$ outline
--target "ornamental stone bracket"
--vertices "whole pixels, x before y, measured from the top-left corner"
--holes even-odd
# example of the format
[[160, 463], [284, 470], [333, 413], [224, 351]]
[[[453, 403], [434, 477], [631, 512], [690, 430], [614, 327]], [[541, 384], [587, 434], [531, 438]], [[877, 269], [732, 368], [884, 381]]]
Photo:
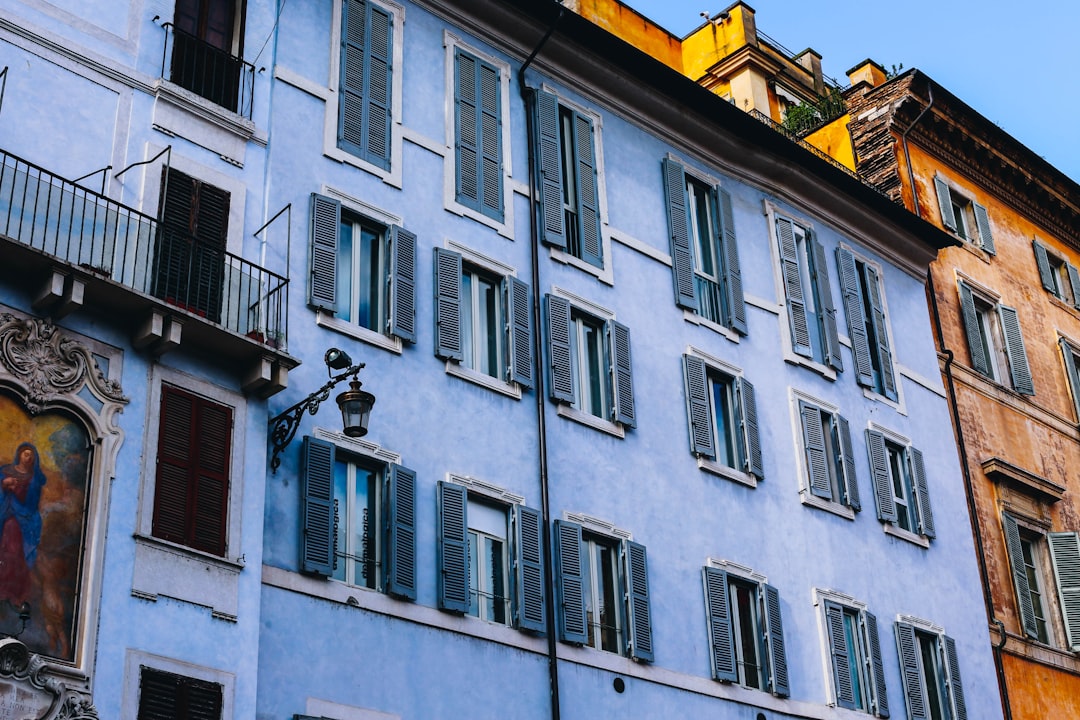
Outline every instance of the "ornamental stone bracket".
[[64, 682], [54, 677], [48, 677], [49, 664], [39, 656], [31, 653], [23, 643], [13, 638], [0, 639], [0, 717], [16, 720], [98, 720], [99, 716], [90, 696], [80, 691], [68, 688]]

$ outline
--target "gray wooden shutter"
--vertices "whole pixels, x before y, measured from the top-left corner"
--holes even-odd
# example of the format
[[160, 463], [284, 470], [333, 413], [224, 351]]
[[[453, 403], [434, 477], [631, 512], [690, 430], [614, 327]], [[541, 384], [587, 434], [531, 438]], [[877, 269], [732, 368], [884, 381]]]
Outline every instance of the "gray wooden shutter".
[[955, 640], [946, 634], [943, 638], [944, 656], [944, 665], [947, 675], [947, 680], [952, 703], [954, 720], [967, 720], [966, 706]]
[[776, 588], [767, 584], [761, 584], [761, 589], [764, 612], [763, 614], [770, 674], [770, 690], [779, 697], [788, 697], [790, 693], [790, 687], [789, 682], [779, 594]]
[[924, 693], [923, 680], [919, 668], [918, 644], [913, 625], [902, 622], [895, 622], [895, 631], [902, 679], [907, 706], [909, 720], [929, 720], [928, 710], [924, 701]]
[[922, 534], [929, 538], [935, 538], [936, 534], [928, 487], [923, 454], [917, 448], [909, 447], [907, 453], [915, 488], [917, 500], [919, 527]]
[[840, 466], [843, 474], [842, 482], [845, 492], [846, 504], [856, 511], [861, 511], [861, 502], [858, 487], [853, 445], [849, 422], [842, 416], [834, 413], [833, 420], [836, 426], [839, 443]]
[[480, 141], [479, 94], [477, 72], [478, 60], [471, 55], [455, 48], [455, 107], [456, 129], [455, 137], [457, 202], [479, 211], [481, 174], [479, 145]]
[[883, 394], [895, 401], [897, 393], [892, 355], [888, 335], [884, 304], [882, 299], [880, 278], [876, 269], [868, 265], [864, 265], [865, 275], [865, 285], [871, 309], [871, 318], [876, 344], [871, 350], [877, 354]]
[[695, 276], [689, 235], [685, 172], [683, 165], [666, 157], [662, 162], [665, 194], [667, 202], [669, 238], [671, 250], [674, 287], [676, 303], [679, 307], [698, 312], [698, 305], [695, 294]]
[[953, 232], [957, 231], [956, 220], [952, 210], [951, 193], [948, 185], [939, 177], [935, 177], [934, 182], [943, 226], [947, 229]]
[[875, 615], [869, 612], [863, 612], [860, 616], [865, 628], [870, 652], [870, 672], [868, 673], [872, 687], [871, 708], [880, 718], [890, 718], [884, 669], [879, 636], [878, 623]]
[[333, 496], [333, 476], [335, 460], [335, 446], [328, 442], [305, 436], [303, 440], [301, 467], [301, 484], [303, 528], [301, 539], [301, 571], [326, 576], [332, 575], [335, 567], [335, 551], [337, 519]]
[[1078, 374], [1074, 351], [1072, 345], [1063, 338], [1059, 338], [1059, 343], [1063, 356], [1066, 371], [1072, 395], [1077, 420], [1080, 421], [1080, 374]]
[[1080, 309], [1080, 272], [1076, 267], [1071, 264], [1067, 263], [1066, 266], [1073, 298], [1073, 306]]
[[546, 244], [566, 250], [566, 230], [564, 226], [563, 188], [559, 111], [558, 101], [554, 94], [537, 90], [534, 95], [535, 121], [534, 151], [537, 159], [536, 165], [540, 195], [539, 204], [541, 239]]
[[683, 354], [683, 363], [691, 452], [709, 458], [715, 458], [716, 452], [708, 388], [707, 368], [703, 360], [694, 356]]
[[812, 281], [816, 287], [820, 318], [824, 340], [825, 364], [837, 371], [843, 371], [835, 308], [824, 248], [814, 233], [808, 231], [807, 235], [813, 258], [813, 270]]
[[837, 705], [844, 708], [855, 709], [854, 690], [846, 637], [844, 625], [844, 612], [843, 607], [830, 601], [825, 601], [824, 605], [827, 632]]
[[503, 221], [503, 191], [501, 105], [500, 100], [501, 86], [498, 68], [481, 61], [479, 68], [480, 111], [479, 122], [481, 137], [479, 147], [481, 155], [480, 163], [481, 177], [480, 185], [481, 197], [481, 211], [499, 221]]
[[389, 285], [390, 301], [389, 333], [404, 341], [412, 343], [416, 342], [415, 311], [416, 262], [417, 248], [417, 238], [415, 234], [396, 225], [389, 227], [391, 264], [390, 281]]
[[779, 244], [781, 269], [784, 284], [788, 318], [791, 332], [792, 350], [797, 354], [809, 357], [813, 355], [810, 340], [804, 293], [799, 267], [798, 252], [791, 221], [785, 218], [776, 218], [777, 239]]
[[389, 13], [362, 0], [348, 0], [344, 5], [341, 56], [341, 88], [338, 135], [339, 146], [363, 159], [389, 170], [392, 78], [392, 18]]
[[508, 276], [505, 283], [506, 291], [505, 305], [508, 315], [506, 324], [509, 332], [508, 351], [508, 372], [509, 380], [525, 388], [533, 388], [533, 364], [532, 305], [532, 296], [530, 286], [514, 277]]
[[723, 258], [723, 272], [724, 288], [728, 309], [727, 323], [730, 328], [742, 335], [748, 335], [748, 327], [743, 286], [742, 282], [731, 195], [726, 189], [716, 187], [721, 227], [717, 230], [721, 241], [720, 245]]
[[336, 289], [337, 261], [341, 208], [340, 203], [336, 200], [313, 193], [311, 197], [311, 228], [310, 251], [311, 261], [309, 291], [309, 304], [331, 313], [336, 311]]
[[981, 246], [983, 250], [990, 254], [996, 254], [996, 248], [990, 225], [987, 209], [983, 206], [977, 203], [973, 203], [976, 225], [979, 233]]
[[513, 505], [512, 520], [514, 529], [515, 557], [515, 625], [518, 629], [531, 631], [540, 634], [546, 634], [546, 602], [543, 575], [543, 518], [538, 510], [519, 505]]
[[885, 522], [895, 523], [897, 519], [896, 509], [888, 463], [888, 458], [884, 435], [880, 432], [867, 429], [866, 438], [869, 460], [875, 494], [878, 519]]
[[582, 530], [579, 524], [557, 519], [554, 523], [556, 548], [556, 587], [559, 607], [558, 620], [558, 640], [569, 643], [584, 644], [588, 641], [585, 609], [582, 546]]
[[970, 288], [961, 281], [958, 285], [961, 303], [961, 311], [973, 369], [986, 376], [990, 376], [991, 372], [988, 359], [985, 352], [983, 341], [983, 334], [975, 307], [973, 294]]
[[754, 385], [744, 378], [738, 377], [735, 385], [739, 412], [739, 420], [742, 430], [741, 434], [745, 444], [744, 453], [745, 457], [744, 466], [745, 472], [753, 475], [760, 480], [764, 479], [763, 463], [759, 432]]
[[613, 385], [614, 391], [613, 414], [614, 420], [628, 427], [636, 427], [636, 419], [629, 330], [626, 326], [612, 320], [608, 322], [609, 338], [611, 349], [613, 372]]
[[1020, 534], [1018, 525], [1015, 519], [1007, 513], [1002, 513], [1002, 521], [1006, 548], [1011, 568], [1019, 613], [1023, 630], [1028, 637], [1038, 639], [1038, 626], [1031, 595], [1031, 590], [1027, 574]]
[[470, 606], [470, 577], [468, 543], [467, 509], [468, 503], [466, 487], [439, 480], [437, 488], [437, 562], [438, 569], [437, 586], [438, 608], [467, 614]]
[[738, 682], [738, 675], [730, 612], [730, 604], [726, 571], [706, 566], [702, 570], [710, 642], [712, 674], [714, 679], [727, 682]]
[[574, 401], [574, 392], [570, 340], [571, 307], [569, 301], [564, 298], [548, 294], [546, 298], [547, 330], [547, 340], [549, 363], [549, 379], [550, 395], [553, 400], [571, 403]]
[[840, 247], [835, 250], [845, 312], [858, 385], [874, 388], [873, 366], [870, 353], [865, 312], [859, 275], [854, 255], [847, 249]]
[[650, 662], [654, 660], [651, 627], [651, 620], [646, 551], [645, 546], [625, 539], [622, 543], [622, 553], [625, 562], [626, 594], [628, 605], [628, 654], [633, 660]]
[[362, 0], [346, 0], [343, 4], [343, 24], [341, 36], [339, 117], [338, 122], [338, 146], [360, 157], [364, 156], [363, 118], [366, 101], [365, 85], [367, 42], [367, 3]]
[[1037, 265], [1038, 271], [1042, 286], [1046, 290], [1056, 295], [1057, 291], [1054, 283], [1053, 272], [1050, 266], [1048, 254], [1046, 248], [1037, 240], [1033, 242], [1033, 250]]
[[1050, 533], [1047, 536], [1068, 645], [1072, 651], [1080, 651], [1080, 535], [1074, 532]]
[[1008, 356], [1012, 383], [1015, 390], [1021, 394], [1034, 395], [1033, 383], [1016, 309], [999, 304], [998, 310], [1005, 342], [1005, 348]]
[[463, 360], [461, 330], [461, 296], [462, 258], [460, 254], [443, 248], [435, 248], [435, 355], [440, 358], [458, 360]]
[[809, 486], [812, 494], [831, 500], [832, 494], [824, 434], [822, 430], [821, 413], [819, 408], [800, 400], [799, 404], [805, 457], [807, 466]]
[[390, 169], [391, 105], [392, 79], [392, 16], [380, 8], [370, 5], [370, 30], [367, 47], [368, 56], [367, 101], [366, 114], [367, 126], [365, 135], [366, 147], [366, 159], [386, 170]]
[[386, 487], [387, 506], [386, 593], [410, 600], [416, 600], [416, 477], [415, 472], [397, 464], [390, 464]]
[[582, 260], [603, 268], [599, 206], [597, 167], [595, 152], [594, 134], [595, 130], [591, 120], [583, 114], [574, 112], [575, 138], [575, 160], [577, 169], [578, 215]]

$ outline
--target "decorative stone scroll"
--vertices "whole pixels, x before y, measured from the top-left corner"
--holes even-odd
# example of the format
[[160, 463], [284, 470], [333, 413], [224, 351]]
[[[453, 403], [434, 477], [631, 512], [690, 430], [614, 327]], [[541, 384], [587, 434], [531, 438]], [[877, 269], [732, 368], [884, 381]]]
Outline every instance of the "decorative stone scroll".
[[31, 653], [23, 643], [13, 638], [0, 639], [0, 717], [16, 720], [100, 720], [90, 697], [84, 693], [68, 688], [64, 682], [54, 677], [47, 677], [47, 663], [38, 656]]

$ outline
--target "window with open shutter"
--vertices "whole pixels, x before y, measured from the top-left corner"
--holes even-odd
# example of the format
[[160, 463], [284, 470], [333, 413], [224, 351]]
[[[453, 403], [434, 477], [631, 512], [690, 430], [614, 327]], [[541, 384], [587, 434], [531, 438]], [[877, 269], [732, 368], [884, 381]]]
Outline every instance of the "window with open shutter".
[[310, 253], [311, 263], [309, 289], [309, 305], [334, 313], [337, 305], [336, 288], [339, 228], [341, 221], [341, 206], [339, 201], [315, 193], [311, 194], [311, 210]]
[[1037, 623], [1023, 550], [1019, 528], [1015, 519], [1007, 513], [1002, 513], [1002, 521], [1006, 548], [1011, 568], [1021, 622], [1024, 632], [1028, 637], [1037, 638], [1038, 633]]
[[760, 480], [764, 478], [762, 450], [759, 435], [759, 427], [756, 406], [754, 385], [744, 378], [737, 378], [736, 386], [738, 402], [739, 418], [742, 425], [742, 437], [745, 443], [745, 471], [753, 475]]
[[654, 655], [652, 637], [646, 546], [630, 541], [624, 540], [622, 553], [625, 561], [624, 569], [628, 609], [629, 649], [630, 658], [640, 661], [654, 661]]
[[582, 548], [582, 529], [580, 525], [557, 519], [554, 524], [556, 589], [558, 606], [557, 619], [559, 639], [563, 642], [579, 644], [588, 643], [587, 625], [585, 607]]
[[222, 712], [223, 689], [221, 684], [174, 674], [144, 666], [140, 670], [138, 720], [220, 720]]
[[506, 323], [509, 334], [508, 352], [509, 368], [509, 379], [525, 388], [533, 388], [533, 364], [532, 305], [532, 293], [529, 285], [512, 276], [506, 278], [506, 294], [505, 307], [508, 315]]
[[468, 501], [466, 487], [441, 481], [437, 485], [437, 527], [438, 573], [437, 582], [438, 604], [440, 609], [464, 613], [469, 611], [470, 604], [469, 585], [470, 572], [469, 565], [469, 546], [467, 513]]
[[1017, 312], [1014, 308], [999, 305], [998, 310], [1001, 322], [1001, 327], [1005, 343], [1005, 348], [1008, 358], [1013, 387], [1019, 393], [1029, 395], [1035, 395], [1031, 372], [1029, 366]]
[[893, 492], [887, 449], [884, 435], [878, 431], [866, 430], [866, 439], [877, 510], [878, 519], [885, 522], [896, 522], [897, 518], [896, 507]]
[[694, 264], [691, 249], [688, 223], [686, 193], [686, 177], [683, 165], [666, 157], [662, 162], [665, 193], [667, 204], [669, 236], [672, 259], [675, 296], [677, 305], [696, 312], [698, 307], [695, 291]]
[[724, 291], [726, 296], [728, 315], [726, 323], [731, 329], [743, 335], [748, 335], [748, 328], [743, 287], [734, 221], [734, 215], [731, 194], [726, 190], [720, 187], [717, 191], [721, 227], [720, 232], [724, 264]]
[[1048, 533], [1047, 539], [1050, 549], [1051, 557], [1069, 648], [1074, 651], [1080, 651], [1080, 534], [1073, 532]]
[[636, 425], [636, 421], [629, 328], [613, 320], [608, 322], [609, 328], [609, 340], [613, 366], [614, 416], [615, 421], [632, 428]]
[[715, 457], [716, 453], [714, 438], [712, 414], [706, 365], [703, 359], [690, 355], [683, 355], [683, 362], [691, 452], [709, 458]]
[[761, 590], [763, 599], [765, 636], [766, 640], [766, 650], [769, 662], [770, 677], [769, 688], [775, 694], [781, 697], [787, 697], [790, 693], [790, 688], [779, 593], [775, 587], [767, 584], [761, 584]]
[[843, 369], [835, 310], [832, 295], [831, 285], [824, 247], [814, 233], [808, 233], [812, 269], [811, 280], [815, 294], [819, 324], [823, 337], [822, 347], [824, 355], [823, 362], [833, 369], [839, 371]]
[[392, 89], [392, 53], [393, 15], [369, 0], [345, 0], [343, 4], [341, 42], [341, 70], [338, 127], [338, 146], [363, 160], [386, 170], [390, 169]]
[[709, 634], [711, 667], [713, 678], [720, 681], [737, 682], [739, 678], [736, 657], [735, 644], [732, 629], [727, 573], [717, 568], [706, 566], [702, 569]]
[[436, 247], [434, 251], [435, 257], [435, 355], [440, 358], [462, 360], [463, 356], [461, 333], [461, 294], [462, 256], [456, 252]]
[[417, 250], [417, 235], [397, 225], [389, 227], [390, 261], [391, 265], [389, 276], [389, 314], [388, 329], [390, 334], [410, 343], [416, 343], [415, 313], [416, 258]]
[[393, 463], [387, 476], [387, 505], [386, 592], [410, 600], [416, 600], [416, 472]]
[[880, 718], [889, 718], [890, 714], [885, 679], [884, 666], [880, 644], [878, 623], [875, 615], [869, 612], [864, 612], [862, 618], [866, 633], [871, 659], [869, 676], [872, 684], [872, 709]]
[[1071, 343], [1064, 338], [1060, 338], [1059, 343], [1063, 357], [1064, 364], [1071, 392], [1077, 420], [1080, 422], [1080, 373], [1078, 373], [1077, 351]]
[[812, 356], [812, 351], [802, 276], [793, 223], [785, 218], [776, 218], [776, 232], [780, 255], [781, 273], [783, 280], [788, 319], [791, 333], [792, 350], [799, 355]]
[[333, 490], [336, 450], [333, 444], [311, 437], [305, 437], [303, 441], [300, 478], [301, 482], [303, 529], [301, 539], [301, 570], [324, 576], [332, 576], [336, 564], [335, 547], [338, 521]]
[[847, 629], [845, 625], [845, 607], [826, 600], [825, 608], [826, 631], [829, 645], [830, 659], [837, 705], [850, 709], [856, 709], [856, 696], [858, 692], [858, 675], [853, 676]]
[[546, 594], [543, 576], [544, 547], [543, 538], [543, 520], [539, 511], [524, 506], [516, 505], [513, 509], [513, 523], [515, 535], [515, 624], [519, 629], [532, 631], [539, 634], [545, 634], [547, 630], [546, 617]]
[[546, 299], [548, 361], [550, 394], [555, 401], [574, 402], [574, 389], [570, 341], [571, 306], [567, 299], [547, 294]]

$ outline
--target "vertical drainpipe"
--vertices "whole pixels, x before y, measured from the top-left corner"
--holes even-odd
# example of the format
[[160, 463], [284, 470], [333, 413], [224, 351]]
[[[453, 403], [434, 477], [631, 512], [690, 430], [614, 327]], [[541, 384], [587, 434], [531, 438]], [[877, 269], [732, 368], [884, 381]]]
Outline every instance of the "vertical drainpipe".
[[560, 1], [559, 13], [537, 45], [518, 71], [518, 86], [525, 105], [528, 145], [529, 203], [531, 262], [531, 277], [534, 290], [532, 307], [533, 339], [533, 350], [536, 373], [536, 402], [539, 460], [539, 473], [545, 549], [543, 570], [547, 597], [546, 612], [549, 688], [552, 720], [560, 720], [560, 705], [559, 692], [553, 559], [552, 524], [550, 504], [544, 387], [542, 329], [541, 325], [538, 220], [536, 209], [536, 158], [532, 140], [534, 136], [534, 94], [529, 91], [525, 82], [525, 72], [556, 29], [565, 11]]

